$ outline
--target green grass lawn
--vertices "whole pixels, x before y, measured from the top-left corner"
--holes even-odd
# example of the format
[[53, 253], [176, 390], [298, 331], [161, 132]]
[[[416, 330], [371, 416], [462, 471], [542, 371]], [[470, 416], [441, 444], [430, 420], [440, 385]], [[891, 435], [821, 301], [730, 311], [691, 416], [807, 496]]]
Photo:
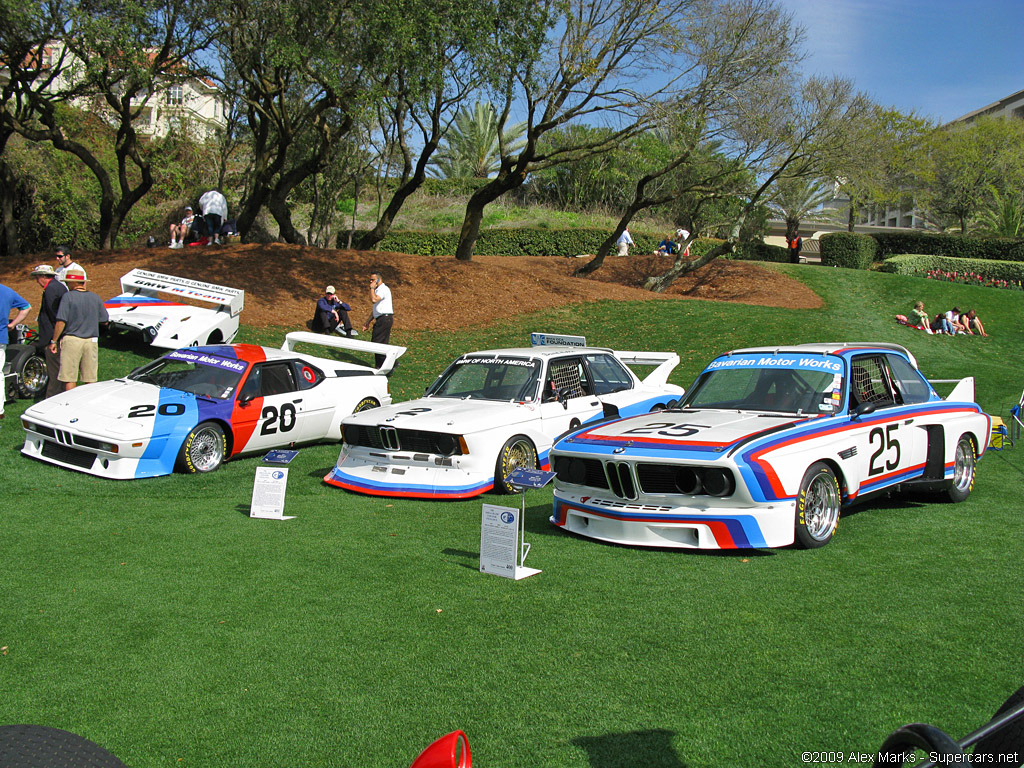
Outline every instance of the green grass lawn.
[[[492, 495], [446, 504], [351, 495], [320, 482], [338, 455], [336, 444], [305, 448], [291, 466], [285, 523], [247, 518], [257, 458], [232, 461], [213, 474], [114, 483], [20, 457], [22, 403], [12, 404], [0, 431], [0, 467], [6, 491], [0, 529], [0, 724], [33, 723], [70, 730], [102, 744], [132, 766], [313, 766], [404, 767], [430, 741], [451, 729], [464, 729], [480, 768], [796, 766], [806, 750], [873, 752], [891, 730], [907, 722], [930, 722], [959, 738], [983, 723], [1024, 680], [1021, 608], [1024, 445], [984, 456], [974, 494], [961, 506], [899, 497], [874, 501], [845, 514], [835, 540], [823, 549], [716, 553], [630, 549], [573, 538], [549, 526], [551, 488], [527, 494], [528, 564], [544, 572], [518, 583], [478, 573], [481, 503], [518, 503]], [[556, 310], [449, 335], [394, 333], [410, 349], [392, 380], [396, 400], [416, 397], [448, 361], [464, 350], [524, 344], [530, 330], [585, 334], [591, 343], [618, 348], [676, 350], [684, 359], [672, 380], [686, 387], [712, 355], [739, 346], [818, 341], [887, 341], [906, 344], [930, 379], [976, 375], [979, 403], [992, 414], [1005, 414], [1024, 386], [1022, 364], [1024, 294], [873, 273], [784, 265], [824, 297], [824, 309], [797, 311], [697, 301], [606, 303]], [[954, 303], [977, 308], [992, 338], [928, 336], [892, 322], [920, 298], [932, 314]], [[101, 376], [117, 376], [146, 359], [125, 349], [102, 349]], [[284, 329], [243, 330], [243, 340], [279, 345]]]

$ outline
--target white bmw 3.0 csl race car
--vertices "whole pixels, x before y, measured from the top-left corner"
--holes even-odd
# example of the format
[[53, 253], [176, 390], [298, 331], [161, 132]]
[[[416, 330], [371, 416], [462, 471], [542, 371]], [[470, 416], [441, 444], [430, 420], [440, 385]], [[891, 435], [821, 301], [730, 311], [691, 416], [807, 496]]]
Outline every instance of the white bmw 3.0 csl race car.
[[976, 463], [988, 446], [991, 420], [974, 401], [974, 378], [961, 379], [947, 398], [941, 398], [918, 370], [915, 359], [902, 346], [877, 344], [810, 344], [791, 347], [742, 349], [722, 356], [708, 364], [678, 406], [657, 414], [635, 417], [582, 429], [561, 439], [552, 450], [551, 467], [556, 473], [552, 522], [566, 531], [604, 541], [630, 545], [710, 549], [779, 547], [795, 543], [804, 548], [821, 547], [833, 537], [843, 505], [904, 486], [943, 491], [954, 501], [964, 501], [974, 486]]
[[[281, 349], [243, 344], [191, 347], [175, 350], [139, 368], [124, 378], [80, 386], [31, 406], [21, 418], [27, 436], [21, 453], [49, 463], [103, 477], [125, 480], [171, 474], [176, 469], [192, 473], [213, 472], [229, 457], [340, 437], [341, 418], [352, 413], [391, 403], [387, 375], [405, 348], [305, 332], [288, 333]], [[299, 342], [386, 356], [381, 369], [295, 352], [295, 345]]]
[[[239, 329], [239, 316], [244, 306], [244, 291], [208, 283], [137, 269], [121, 277], [122, 293], [105, 302], [111, 329], [137, 336], [152, 346], [167, 349], [177, 349], [182, 347], [231, 343]], [[174, 297], [217, 305], [213, 309], [167, 298]]]
[[[459, 499], [476, 496], [488, 490], [510, 491], [506, 477], [516, 468], [547, 468], [549, 449], [558, 435], [594, 420], [649, 412], [666, 407], [684, 392], [666, 380], [680, 360], [676, 353], [626, 352], [586, 346], [583, 338], [532, 334], [534, 347], [479, 351], [460, 356], [431, 384], [423, 398], [352, 416], [343, 421], [343, 445], [336, 467], [323, 479], [331, 485], [373, 495], [420, 498]], [[642, 380], [627, 366], [631, 365], [656, 367]]]

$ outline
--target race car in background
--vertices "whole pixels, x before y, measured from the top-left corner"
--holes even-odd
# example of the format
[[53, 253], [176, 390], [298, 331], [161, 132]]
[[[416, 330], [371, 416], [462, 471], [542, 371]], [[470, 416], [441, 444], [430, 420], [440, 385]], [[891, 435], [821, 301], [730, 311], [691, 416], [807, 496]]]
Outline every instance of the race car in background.
[[[137, 269], [133, 270], [120, 278], [122, 293], [105, 302], [109, 317], [111, 332], [126, 332], [141, 338], [154, 347], [170, 349], [192, 346], [231, 343], [239, 329], [239, 317], [244, 305], [244, 291], [194, 280]], [[217, 305], [213, 309], [172, 300], [160, 294]]]
[[[172, 351], [119, 379], [81, 386], [31, 406], [21, 417], [26, 434], [22, 454], [73, 470], [114, 479], [128, 479], [166, 475], [177, 469], [189, 473], [213, 472], [229, 457], [340, 437], [341, 417], [391, 403], [387, 374], [406, 348], [304, 332], [288, 333], [281, 349], [242, 344], [190, 347]], [[381, 369], [295, 352], [297, 342], [386, 356]]]
[[741, 349], [718, 357], [705, 368], [679, 405], [662, 412], [584, 428], [560, 440], [551, 451], [551, 466], [556, 473], [552, 523], [567, 531], [595, 539], [627, 545], [708, 549], [778, 547], [795, 543], [804, 548], [823, 547], [834, 535], [843, 506], [883, 492], [912, 487], [944, 491], [952, 501], [965, 501], [974, 486], [976, 463], [986, 449], [992, 421], [974, 401], [974, 378], [961, 379], [947, 398], [942, 399], [919, 371], [915, 359], [903, 346], [884, 344], [809, 344], [790, 347]]
[[[336, 466], [324, 479], [328, 484], [365, 494], [417, 498], [460, 499], [476, 496], [488, 490], [511, 491], [506, 478], [516, 468], [548, 467], [548, 451], [557, 436], [594, 420], [643, 413], [664, 408], [683, 394], [683, 389], [666, 381], [680, 360], [676, 353], [615, 351], [586, 345], [584, 338], [532, 334], [533, 347], [480, 351], [459, 356], [433, 383], [422, 398], [351, 416], [343, 421], [343, 446]], [[627, 366], [631, 365], [656, 367], [642, 380]]]

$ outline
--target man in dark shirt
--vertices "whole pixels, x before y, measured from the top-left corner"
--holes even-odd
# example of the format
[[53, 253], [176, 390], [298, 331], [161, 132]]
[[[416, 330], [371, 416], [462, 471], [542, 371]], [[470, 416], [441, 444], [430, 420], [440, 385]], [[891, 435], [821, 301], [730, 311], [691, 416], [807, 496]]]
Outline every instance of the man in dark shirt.
[[56, 279], [55, 271], [51, 266], [43, 264], [36, 267], [31, 274], [43, 290], [40, 308], [37, 320], [38, 332], [36, 347], [45, 358], [48, 380], [45, 397], [51, 397], [64, 389], [58, 380], [60, 357], [59, 352], [51, 352], [50, 342], [54, 337], [54, 330], [57, 319], [57, 312], [61, 300], [68, 290], [64, 283]]
[[66, 390], [74, 389], [80, 377], [83, 383], [95, 383], [98, 378], [98, 346], [99, 326], [108, 322], [109, 318], [102, 299], [95, 293], [85, 290], [86, 274], [81, 268], [68, 270], [64, 279], [70, 290], [63, 297], [58, 308], [53, 338], [50, 346], [51, 352], [56, 352], [59, 344], [61, 361], [58, 377]]

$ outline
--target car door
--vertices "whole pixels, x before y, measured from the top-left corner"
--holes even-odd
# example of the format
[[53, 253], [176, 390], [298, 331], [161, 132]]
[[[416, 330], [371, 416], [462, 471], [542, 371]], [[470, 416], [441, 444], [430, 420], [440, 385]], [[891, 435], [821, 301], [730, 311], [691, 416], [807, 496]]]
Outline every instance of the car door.
[[293, 361], [279, 360], [255, 364], [238, 394], [233, 423], [236, 433], [245, 433], [251, 431], [251, 436], [243, 449], [247, 452], [278, 447], [301, 441], [308, 415], [305, 394], [299, 389]]
[[540, 410], [545, 434], [555, 437], [592, 419], [603, 415], [603, 405], [593, 390], [593, 382], [582, 356], [574, 355], [550, 360], [544, 380]]
[[[858, 461], [860, 493], [870, 492], [920, 476], [924, 472], [927, 454], [927, 432], [913, 415], [914, 401], [920, 402], [920, 384], [907, 379], [905, 370], [900, 369], [900, 375], [895, 374], [890, 356], [880, 353], [870, 353], [853, 357], [850, 366], [850, 412], [853, 418], [856, 454]], [[875, 409], [872, 413], [853, 415], [861, 403], [871, 403]]]

